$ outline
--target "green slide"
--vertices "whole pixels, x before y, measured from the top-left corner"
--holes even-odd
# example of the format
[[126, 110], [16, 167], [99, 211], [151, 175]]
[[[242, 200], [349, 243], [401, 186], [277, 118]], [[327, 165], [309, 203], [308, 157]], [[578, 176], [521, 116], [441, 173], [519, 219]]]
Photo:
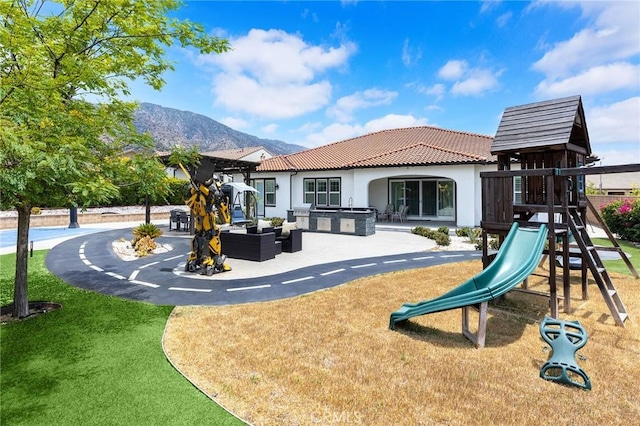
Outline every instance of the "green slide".
[[417, 316], [469, 306], [492, 300], [504, 294], [523, 281], [534, 271], [541, 259], [548, 233], [546, 225], [542, 224], [538, 229], [520, 229], [518, 223], [514, 222], [494, 260], [488, 267], [474, 277], [448, 292], [434, 299], [413, 304], [407, 303], [403, 304], [401, 308], [391, 314], [389, 327], [392, 331], [398, 323]]

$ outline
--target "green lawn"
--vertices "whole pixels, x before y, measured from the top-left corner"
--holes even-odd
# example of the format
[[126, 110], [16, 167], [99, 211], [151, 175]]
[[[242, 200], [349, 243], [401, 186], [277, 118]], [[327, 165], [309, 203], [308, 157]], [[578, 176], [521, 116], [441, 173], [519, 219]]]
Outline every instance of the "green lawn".
[[[625, 253], [630, 256], [629, 259], [636, 270], [640, 273], [640, 249], [629, 242], [618, 240], [618, 243]], [[611, 272], [616, 272], [628, 275], [633, 275], [623, 260], [615, 260], [603, 261], [604, 266]], [[606, 238], [593, 238], [592, 241], [594, 245], [610, 247], [614, 245]]]
[[[239, 425], [243, 424], [205, 396], [176, 371], [165, 358], [161, 345], [163, 330], [172, 307], [133, 302], [89, 292], [67, 285], [47, 271], [44, 262], [46, 251], [34, 252], [29, 265], [29, 299], [53, 301], [63, 304], [61, 309], [23, 321], [3, 324], [0, 328], [0, 398], [1, 402], [0, 425], [54, 424], [59, 425], [180, 425], [192, 424]], [[0, 301], [4, 306], [12, 298], [15, 261], [15, 254], [0, 256]]]

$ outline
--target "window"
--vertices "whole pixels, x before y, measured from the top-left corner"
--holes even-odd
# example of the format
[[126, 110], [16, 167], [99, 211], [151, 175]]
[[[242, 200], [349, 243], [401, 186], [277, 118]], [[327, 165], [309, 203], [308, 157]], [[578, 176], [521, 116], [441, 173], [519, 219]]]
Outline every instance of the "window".
[[336, 206], [341, 206], [340, 182], [341, 183], [339, 178], [333, 178], [329, 180], [329, 205]]
[[264, 179], [264, 201], [266, 206], [272, 206], [272, 207], [276, 205], [276, 179]]
[[315, 180], [313, 179], [304, 179], [304, 203], [309, 204], [314, 204], [315, 202]]
[[316, 206], [324, 206], [328, 205], [327, 190], [327, 179], [317, 179], [316, 182]]
[[341, 178], [319, 178], [317, 179], [309, 178], [303, 180], [304, 194], [304, 202], [307, 203], [314, 204], [317, 206], [341, 206]]
[[515, 204], [522, 204], [522, 177], [520, 176], [515, 176], [514, 179], [514, 200]]

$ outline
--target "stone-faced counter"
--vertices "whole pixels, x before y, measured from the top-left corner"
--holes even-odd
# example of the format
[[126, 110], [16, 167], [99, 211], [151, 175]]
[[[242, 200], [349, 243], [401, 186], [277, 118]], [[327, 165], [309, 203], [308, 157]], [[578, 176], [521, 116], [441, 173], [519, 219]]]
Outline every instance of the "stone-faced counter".
[[308, 230], [314, 232], [324, 232], [336, 234], [345, 234], [362, 236], [366, 236], [375, 234], [375, 211], [371, 209], [338, 209], [334, 210], [324, 209], [313, 209], [309, 211], [308, 224]]

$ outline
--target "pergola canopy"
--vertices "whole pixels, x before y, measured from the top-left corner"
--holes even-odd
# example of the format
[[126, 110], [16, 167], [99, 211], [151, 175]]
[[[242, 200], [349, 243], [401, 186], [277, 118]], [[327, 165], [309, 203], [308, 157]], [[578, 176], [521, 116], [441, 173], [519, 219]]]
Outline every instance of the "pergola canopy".
[[[201, 153], [201, 162], [192, 177], [199, 181], [205, 181], [212, 177], [215, 174], [227, 174], [242, 173], [248, 181], [251, 172], [255, 171], [257, 166], [261, 163], [250, 161], [226, 158], [211, 155], [207, 153]], [[157, 154], [160, 159], [167, 165], [170, 153], [162, 152]]]

